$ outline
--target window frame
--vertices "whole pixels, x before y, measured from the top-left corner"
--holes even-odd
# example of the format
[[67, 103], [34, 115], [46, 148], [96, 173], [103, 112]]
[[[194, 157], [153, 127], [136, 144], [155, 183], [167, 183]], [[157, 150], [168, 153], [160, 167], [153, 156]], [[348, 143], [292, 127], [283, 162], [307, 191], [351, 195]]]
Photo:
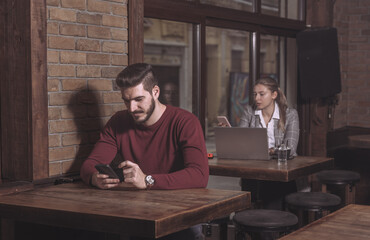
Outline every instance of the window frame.
[[129, 0], [129, 44], [129, 64], [133, 63], [143, 61], [144, 36], [143, 35], [143, 21], [144, 17], [161, 19], [191, 23], [195, 24], [194, 34], [193, 75], [193, 105], [194, 113], [199, 119], [204, 130], [205, 128], [206, 108], [207, 94], [206, 90], [207, 86], [207, 81], [205, 69], [205, 32], [206, 26], [226, 28], [249, 31], [251, 32], [251, 46], [250, 44], [251, 60], [250, 73], [251, 79], [250, 83], [252, 86], [259, 75], [260, 34], [268, 34], [295, 38], [298, 32], [305, 29], [305, 0], [300, 0], [299, 5], [299, 18], [304, 20], [294, 20], [261, 14], [261, 0], [253, 0], [253, 12], [249, 12], [203, 4], [198, 1], [150, 0]]

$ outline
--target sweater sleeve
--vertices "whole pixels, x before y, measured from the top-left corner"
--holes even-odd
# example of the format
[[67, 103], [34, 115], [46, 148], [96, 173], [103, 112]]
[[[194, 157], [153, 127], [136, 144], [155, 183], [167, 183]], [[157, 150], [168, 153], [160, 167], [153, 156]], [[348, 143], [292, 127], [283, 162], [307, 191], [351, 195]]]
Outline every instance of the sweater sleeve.
[[194, 188], [203, 188], [207, 186], [209, 174], [208, 158], [202, 129], [198, 119], [194, 115], [190, 118], [185, 118], [180, 121], [176, 131], [180, 150], [184, 163], [184, 167], [183, 169], [166, 174], [152, 174], [156, 182], [152, 188], [153, 189], [171, 189]]
[[82, 179], [86, 184], [90, 184], [91, 177], [96, 170], [95, 167], [96, 164], [109, 164], [113, 160], [116, 155], [117, 151], [117, 145], [115, 133], [114, 123], [117, 115], [111, 118], [106, 125], [102, 131], [101, 131], [99, 140], [98, 140], [88, 158], [83, 163], [80, 171], [80, 175]]

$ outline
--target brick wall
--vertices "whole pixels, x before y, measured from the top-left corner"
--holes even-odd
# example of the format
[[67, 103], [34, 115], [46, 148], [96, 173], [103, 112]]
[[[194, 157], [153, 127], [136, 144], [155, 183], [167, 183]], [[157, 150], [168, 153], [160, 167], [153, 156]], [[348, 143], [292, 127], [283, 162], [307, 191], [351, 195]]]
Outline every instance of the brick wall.
[[119, 90], [114, 82], [115, 76], [128, 64], [127, 47], [127, 0], [47, 0], [47, 38], [48, 52], [47, 56], [48, 64], [49, 138], [49, 146], [50, 176], [79, 171], [82, 162], [90, 152], [99, 135], [99, 131], [113, 113], [124, 108]]
[[346, 126], [353, 126], [370, 128], [370, 38], [370, 1], [366, 0], [338, 0], [335, 2], [334, 15], [334, 26], [338, 31], [338, 37], [341, 67], [342, 93], [340, 94], [339, 103], [335, 111], [334, 128], [338, 128]]

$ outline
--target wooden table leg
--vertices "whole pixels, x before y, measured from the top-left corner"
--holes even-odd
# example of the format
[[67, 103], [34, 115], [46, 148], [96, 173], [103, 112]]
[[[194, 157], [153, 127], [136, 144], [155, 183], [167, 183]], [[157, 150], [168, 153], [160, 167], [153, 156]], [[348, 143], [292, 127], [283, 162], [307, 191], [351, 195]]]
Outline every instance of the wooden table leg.
[[15, 221], [9, 219], [3, 218], [1, 218], [0, 221], [0, 239], [3, 240], [14, 240], [15, 238]]

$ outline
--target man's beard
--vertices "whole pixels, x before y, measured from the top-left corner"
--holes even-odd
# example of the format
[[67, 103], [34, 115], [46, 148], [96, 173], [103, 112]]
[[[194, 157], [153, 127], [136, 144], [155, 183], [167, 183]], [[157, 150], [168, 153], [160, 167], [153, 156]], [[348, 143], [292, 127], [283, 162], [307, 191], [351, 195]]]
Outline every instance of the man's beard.
[[[135, 123], [140, 124], [142, 124], [146, 122], [152, 115], [154, 111], [155, 107], [155, 102], [153, 98], [152, 97], [151, 103], [147, 111], [140, 110], [138, 111], [131, 112], [131, 116], [132, 116], [135, 122]], [[137, 120], [139, 119], [135, 118], [134, 113], [145, 113], [146, 115], [144, 119], [142, 120]]]

